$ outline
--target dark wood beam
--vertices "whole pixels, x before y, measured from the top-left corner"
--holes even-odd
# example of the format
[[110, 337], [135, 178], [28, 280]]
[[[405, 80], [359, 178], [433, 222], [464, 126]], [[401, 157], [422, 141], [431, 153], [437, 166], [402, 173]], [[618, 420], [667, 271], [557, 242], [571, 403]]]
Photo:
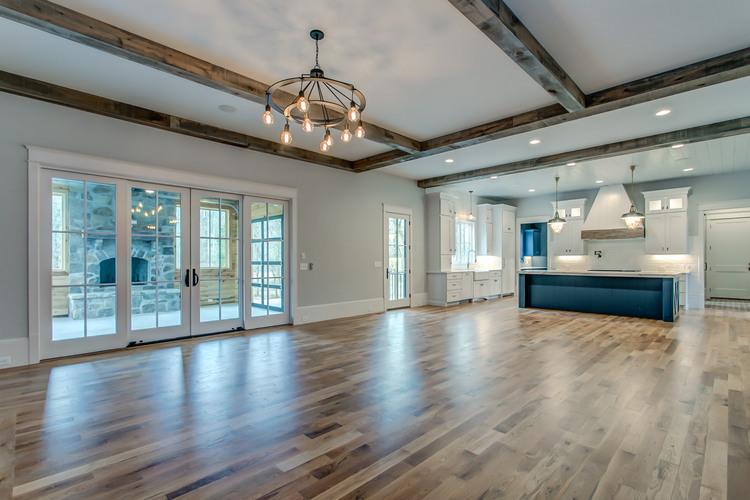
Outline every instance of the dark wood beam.
[[360, 171], [370, 170], [467, 147], [576, 120], [702, 88], [750, 76], [750, 47], [737, 51], [600, 91], [587, 96], [587, 107], [577, 112], [568, 112], [560, 105], [549, 106], [467, 129], [425, 141], [421, 152], [395, 157], [373, 156], [355, 161], [355, 170]]
[[453, 5], [534, 80], [551, 95], [568, 111], [577, 111], [585, 107], [585, 95], [572, 79], [521, 22], [502, 0], [449, 0]]
[[425, 179], [418, 181], [419, 187], [429, 188], [488, 178], [492, 176], [499, 176], [532, 171], [563, 165], [572, 161], [581, 162], [607, 158], [665, 147], [680, 143], [691, 143], [750, 133], [750, 116], [741, 118], [665, 133], [561, 153], [458, 173]]
[[[93, 18], [44, 0], [0, 0], [0, 16], [144, 65], [260, 104], [265, 104], [265, 92], [267, 84], [245, 76]], [[420, 151], [420, 142], [384, 128], [370, 124], [364, 124], [366, 131], [366, 139], [409, 152]]]
[[0, 91], [97, 114], [155, 128], [274, 155], [317, 164], [353, 172], [353, 164], [349, 161], [262, 139], [160, 112], [109, 99], [17, 75], [0, 71]]

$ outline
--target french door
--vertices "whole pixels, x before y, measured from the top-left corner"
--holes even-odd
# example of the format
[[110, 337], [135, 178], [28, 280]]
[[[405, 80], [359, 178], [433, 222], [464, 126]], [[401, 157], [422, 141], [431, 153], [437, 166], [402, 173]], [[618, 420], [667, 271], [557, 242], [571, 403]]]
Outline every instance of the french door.
[[385, 211], [384, 215], [385, 251], [386, 260], [385, 281], [386, 296], [385, 301], [385, 308], [390, 309], [411, 306], [411, 288], [410, 224], [410, 215]]
[[50, 293], [41, 296], [40, 355], [42, 359], [124, 347], [128, 344], [184, 337], [231, 330], [289, 323], [288, 204], [283, 201], [258, 199], [252, 197], [48, 170], [42, 170], [41, 245], [40, 251], [42, 283], [50, 283]]

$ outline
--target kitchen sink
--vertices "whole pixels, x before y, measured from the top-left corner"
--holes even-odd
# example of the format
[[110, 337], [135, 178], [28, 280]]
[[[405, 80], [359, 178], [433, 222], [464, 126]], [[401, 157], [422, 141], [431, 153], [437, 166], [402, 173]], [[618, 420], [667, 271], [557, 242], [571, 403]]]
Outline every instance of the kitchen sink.
[[487, 270], [474, 270], [473, 272], [475, 281], [484, 280], [488, 280], [489, 278], [489, 271]]

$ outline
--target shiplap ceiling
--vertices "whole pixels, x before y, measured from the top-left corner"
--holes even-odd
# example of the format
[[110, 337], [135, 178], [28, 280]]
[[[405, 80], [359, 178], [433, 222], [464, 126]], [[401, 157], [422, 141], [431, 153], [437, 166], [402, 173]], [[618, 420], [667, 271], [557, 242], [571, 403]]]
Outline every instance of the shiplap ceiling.
[[[307, 72], [314, 62], [314, 45], [307, 32], [316, 27], [327, 33], [320, 46], [320, 63], [328, 76], [355, 83], [367, 96], [366, 121], [421, 141], [554, 104], [555, 100], [447, 0], [383, 0], [376, 2], [301, 0], [276, 1], [130, 0], [59, 0], [60, 5], [266, 83]], [[506, 0], [506, 4], [586, 94], [750, 47], [750, 3], [746, 0], [677, 0], [609, 2], [594, 0]], [[273, 141], [278, 141], [282, 120], [269, 129], [260, 123], [261, 105], [7, 19], [0, 19], [0, 70]], [[380, 171], [417, 180], [461, 172], [750, 116], [750, 76], [708, 87], [494, 141], [385, 167]], [[678, 150], [661, 149], [486, 180], [455, 184], [445, 189], [474, 191], [477, 196], [520, 197], [554, 190], [554, 172], [560, 173], [562, 190], [589, 189], [597, 178], [609, 183], [629, 181], [628, 164], [637, 163], [637, 182], [750, 169], [748, 134], [690, 144]], [[331, 153], [350, 162], [390, 151], [391, 147], [368, 140], [343, 144], [337, 140]], [[320, 137], [293, 130], [294, 146], [317, 152]], [[653, 113], [666, 106], [673, 114], [658, 119]], [[237, 109], [231, 114], [218, 109], [223, 104]], [[537, 147], [528, 145], [531, 137], [543, 140]]]

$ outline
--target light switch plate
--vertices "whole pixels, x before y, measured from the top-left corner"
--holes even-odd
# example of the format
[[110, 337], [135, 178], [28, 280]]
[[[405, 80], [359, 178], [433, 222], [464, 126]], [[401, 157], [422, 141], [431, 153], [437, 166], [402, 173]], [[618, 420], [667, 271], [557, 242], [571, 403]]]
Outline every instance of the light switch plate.
[[381, 268], [382, 266], [382, 262], [380, 261], [375, 261], [374, 263], [374, 267], [377, 268]]
[[306, 271], [309, 269], [308, 265], [309, 264], [304, 262], [299, 264], [299, 270], [302, 271]]

